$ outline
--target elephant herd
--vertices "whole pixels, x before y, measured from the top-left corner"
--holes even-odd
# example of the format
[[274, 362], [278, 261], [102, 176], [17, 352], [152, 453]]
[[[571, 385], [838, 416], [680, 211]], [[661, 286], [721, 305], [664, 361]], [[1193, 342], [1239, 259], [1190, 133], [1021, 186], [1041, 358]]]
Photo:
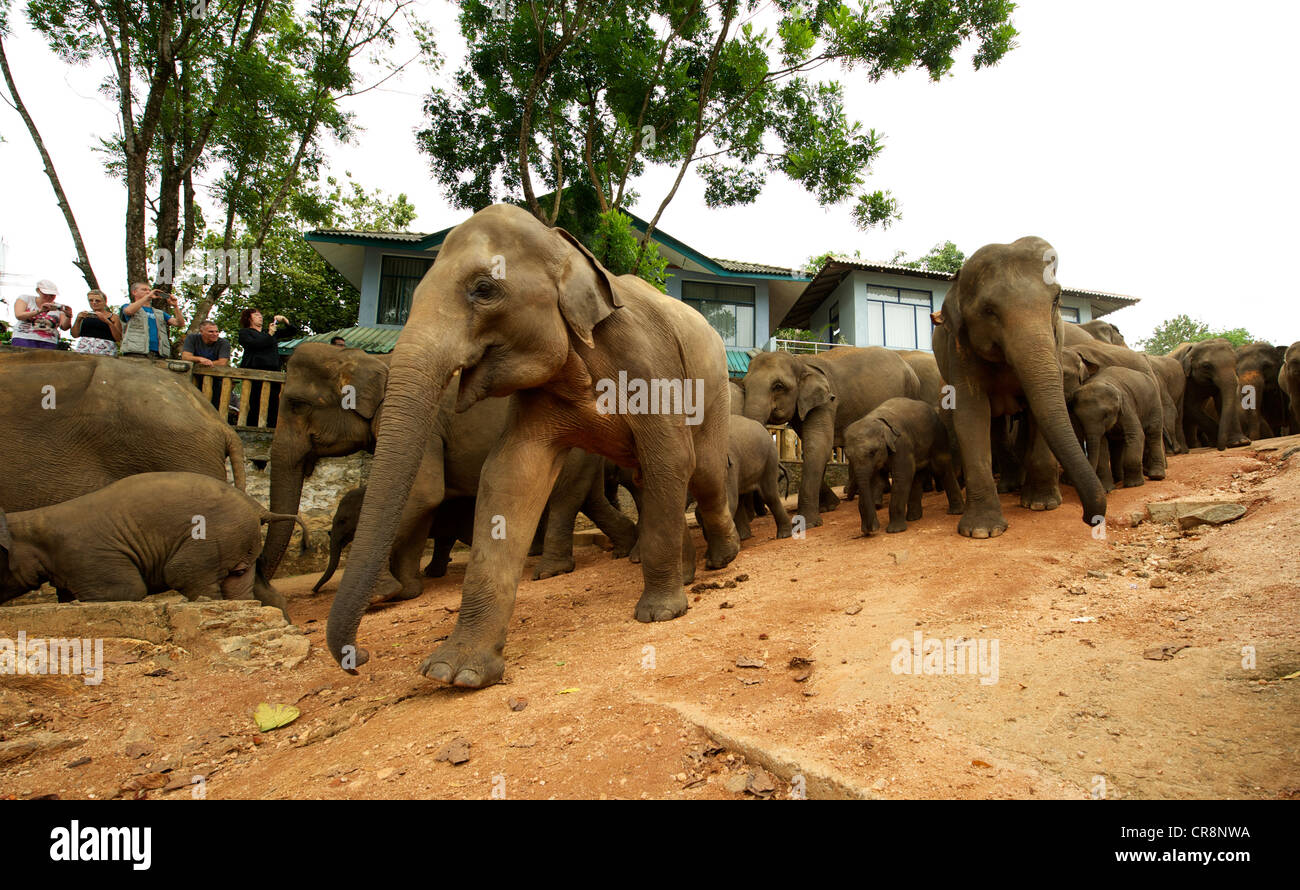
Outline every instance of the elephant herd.
[[[879, 531], [878, 511], [888, 501], [887, 533], [903, 532], [920, 514], [923, 489], [943, 490], [961, 535], [988, 539], [1007, 529], [999, 494], [1016, 491], [1026, 509], [1052, 509], [1062, 504], [1062, 477], [1076, 489], [1089, 525], [1105, 516], [1108, 491], [1165, 478], [1166, 456], [1205, 443], [1223, 449], [1300, 426], [1300, 343], [1286, 349], [1213, 340], [1189, 343], [1159, 358], [1129, 349], [1112, 324], [1063, 324], [1053, 246], [1033, 237], [980, 248], [962, 265], [933, 321], [933, 353], [844, 346], [817, 354], [757, 353], [743, 380], [728, 380], [723, 341], [698, 312], [633, 276], [613, 276], [578, 240], [511, 205], [485, 208], [452, 231], [413, 297], [409, 319], [390, 357], [319, 344], [302, 344], [288, 362], [271, 453], [270, 512], [244, 496], [240, 443], [193, 389], [152, 379], [165, 372], [119, 360], [0, 357], [0, 439], [20, 461], [0, 482], [0, 536], [0, 597], [38, 581], [34, 567], [61, 560], [32, 554], [53, 522], [73, 529], [84, 550], [101, 537], [121, 552], [132, 547], [124, 528], [145, 535], [137, 514], [200, 513], [225, 498], [206, 477], [240, 498], [239, 542], [187, 553], [184, 565], [209, 562], [193, 583], [161, 569], [120, 587], [133, 599], [164, 584], [194, 595], [248, 596], [284, 607], [270, 583], [287, 549], [305, 481], [320, 459], [365, 451], [375, 455], [366, 486], [343, 496], [332, 526], [330, 565], [315, 589], [329, 581], [349, 540], [352, 550], [331, 606], [326, 645], [341, 667], [353, 672], [369, 658], [356, 641], [363, 614], [373, 602], [419, 596], [424, 576], [442, 575], [456, 540], [471, 545], [456, 626], [419, 668], [430, 679], [465, 687], [489, 686], [503, 677], [506, 633], [526, 555], [535, 553], [534, 579], [573, 570], [573, 523], [581, 511], [609, 537], [615, 554], [640, 562], [643, 586], [633, 614], [640, 621], [665, 621], [684, 614], [697, 556], [684, 514], [692, 499], [706, 545], [705, 566], [717, 570], [735, 559], [755, 517], [770, 512], [778, 538], [802, 537], [841, 503], [824, 476], [836, 447], [850, 463], [845, 498], [857, 497], [864, 536]], [[788, 425], [800, 437], [803, 463], [793, 515], [784, 506], [777, 482], [784, 472], [768, 425]], [[648, 403], [630, 389], [613, 402], [596, 397], [615, 381], [662, 394]], [[41, 411], [38, 400], [50, 385], [77, 411]], [[44, 458], [53, 445], [74, 464], [53, 482]], [[136, 478], [129, 493], [76, 505], [126, 478]], [[61, 599], [86, 596], [67, 575], [54, 578]], [[620, 485], [633, 494], [636, 522], [617, 508]], [[248, 537], [249, 523], [269, 523], [264, 547]], [[436, 552], [425, 571], [418, 563], [432, 536]], [[138, 542], [136, 550], [163, 553], [162, 546]], [[226, 483], [225, 458], [230, 458], [235, 488]], [[42, 516], [62, 500], [72, 508]]]

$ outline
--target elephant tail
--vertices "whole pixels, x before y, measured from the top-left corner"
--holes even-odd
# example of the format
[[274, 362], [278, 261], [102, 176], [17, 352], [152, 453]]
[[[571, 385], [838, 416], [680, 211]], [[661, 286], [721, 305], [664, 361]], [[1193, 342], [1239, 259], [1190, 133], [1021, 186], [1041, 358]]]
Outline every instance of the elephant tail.
[[226, 438], [226, 455], [230, 461], [234, 487], [241, 491], [246, 491], [246, 474], [242, 442], [235, 430], [228, 425], [222, 424]]
[[302, 531], [302, 545], [299, 552], [304, 552], [308, 549], [309, 537], [309, 531], [303, 519], [298, 514], [289, 514], [275, 513], [268, 511], [264, 511], [260, 516], [259, 520], [261, 524], [266, 524], [270, 522], [287, 521], [292, 521], [297, 523]]

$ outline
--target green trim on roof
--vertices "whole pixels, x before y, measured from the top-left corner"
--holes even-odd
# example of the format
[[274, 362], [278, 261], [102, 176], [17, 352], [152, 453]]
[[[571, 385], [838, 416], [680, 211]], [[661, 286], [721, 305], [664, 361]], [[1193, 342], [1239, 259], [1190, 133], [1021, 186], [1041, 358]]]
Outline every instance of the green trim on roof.
[[742, 377], [747, 373], [751, 358], [749, 350], [728, 348], [725, 350], [729, 377]]
[[369, 353], [376, 354], [386, 354], [391, 352], [395, 346], [402, 329], [394, 327], [356, 326], [282, 342], [278, 347], [280, 355], [289, 355], [300, 344], [309, 342], [318, 343], [329, 343], [335, 336], [342, 336], [348, 348], [360, 348]]

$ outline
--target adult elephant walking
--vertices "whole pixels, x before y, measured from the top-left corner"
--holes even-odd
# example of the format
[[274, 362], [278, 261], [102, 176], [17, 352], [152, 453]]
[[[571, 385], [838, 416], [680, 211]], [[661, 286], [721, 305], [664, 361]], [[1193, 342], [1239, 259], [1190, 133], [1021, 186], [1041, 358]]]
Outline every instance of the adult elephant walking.
[[[1196, 446], [1198, 432], [1202, 434], [1221, 451], [1228, 447], [1248, 446], [1251, 441], [1241, 430], [1240, 390], [1236, 367], [1237, 355], [1230, 341], [1224, 338], [1210, 339], [1182, 344], [1168, 354], [1181, 363], [1186, 379], [1183, 414], [1184, 432], [1188, 447]], [[1211, 400], [1218, 418], [1207, 413], [1206, 406]]]
[[0, 479], [0, 509], [15, 512], [40, 508], [94, 492], [120, 479], [143, 472], [191, 472], [227, 481], [227, 457], [235, 486], [243, 491], [245, 474], [242, 445], [236, 433], [182, 376], [143, 362], [122, 361], [113, 357], [36, 351], [0, 356], [0, 449], [7, 457]]
[[1262, 341], [1242, 345], [1237, 351], [1237, 373], [1241, 394], [1241, 421], [1243, 434], [1253, 440], [1279, 435], [1283, 426], [1287, 421], [1287, 398], [1279, 385], [1279, 373], [1285, 360], [1286, 348]]
[[1283, 364], [1278, 374], [1278, 385], [1288, 399], [1289, 407], [1289, 419], [1292, 434], [1300, 433], [1300, 340], [1289, 346], [1285, 351]]
[[352, 556], [330, 614], [327, 641], [332, 656], [349, 671], [369, 659], [355, 644], [357, 630], [397, 528], [398, 514], [418, 469], [420, 446], [435, 428], [438, 404], [458, 373], [457, 409], [467, 409], [489, 396], [513, 395], [509, 423], [483, 466], [470, 556], [457, 623], [449, 638], [422, 662], [421, 671], [430, 678], [464, 687], [488, 686], [503, 678], [505, 638], [524, 559], [538, 519], [569, 448], [579, 447], [637, 469], [643, 484], [640, 548], [644, 586], [635, 614], [640, 621], [671, 620], [687, 611], [681, 562], [695, 557], [683, 514], [688, 488], [700, 503], [712, 568], [727, 565], [740, 550], [726, 495], [728, 388], [723, 341], [698, 312], [631, 275], [613, 276], [567, 231], [548, 228], [518, 206], [496, 205], [480, 211], [449, 234], [432, 268], [415, 290], [410, 317], [393, 354], [372, 471]]
[[744, 415], [754, 420], [775, 425], [788, 423], [800, 438], [803, 451], [803, 470], [796, 509], [808, 529], [822, 525], [820, 510], [833, 510], [839, 503], [833, 495], [822, 505], [823, 476], [833, 448], [844, 444], [844, 429], [892, 397], [918, 398], [921, 385], [917, 375], [898, 352], [880, 347], [859, 347], [842, 346], [814, 355], [798, 355], [786, 352], [761, 353], [753, 357], [743, 383], [745, 395]]
[[1064, 334], [1059, 308], [1061, 288], [1052, 273], [1057, 253], [1046, 240], [1027, 236], [1009, 244], [992, 244], [981, 248], [966, 260], [950, 287], [941, 310], [933, 316], [936, 326], [932, 341], [942, 377], [955, 388], [954, 420], [965, 470], [967, 507], [957, 526], [960, 534], [981, 539], [1001, 534], [1007, 527], [993, 479], [989, 419], [1019, 411], [1027, 401], [1026, 420], [1042, 433], [1028, 457], [1027, 476], [1021, 490], [1022, 505], [1051, 507], [1060, 504], [1057, 459], [1080, 494], [1086, 524], [1106, 514], [1106, 496], [1076, 437], [1067, 412], [1062, 381], [1061, 351]]

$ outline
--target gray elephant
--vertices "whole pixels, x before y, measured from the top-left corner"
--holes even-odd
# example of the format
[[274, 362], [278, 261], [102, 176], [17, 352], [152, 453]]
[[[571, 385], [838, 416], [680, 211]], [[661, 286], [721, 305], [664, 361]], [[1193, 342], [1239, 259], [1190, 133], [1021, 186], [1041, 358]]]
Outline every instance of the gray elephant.
[[824, 472], [834, 447], [844, 445], [844, 431], [849, 425], [892, 397], [916, 398], [920, 393], [920, 382], [916, 374], [899, 353], [882, 347], [841, 346], [815, 355], [798, 355], [786, 352], [761, 353], [753, 357], [743, 382], [746, 416], [763, 424], [789, 424], [800, 437], [803, 451], [803, 470], [796, 513], [802, 516], [807, 529], [821, 525], [820, 511], [834, 509], [840, 502], [824, 484]]
[[1120, 466], [1124, 486], [1131, 487], [1143, 485], [1146, 478], [1162, 481], [1166, 473], [1163, 436], [1164, 413], [1158, 388], [1145, 373], [1128, 368], [1112, 366], [1098, 369], [1068, 395], [1069, 407], [1087, 451], [1090, 463], [1107, 492], [1114, 489], [1113, 466]]
[[0, 356], [0, 450], [7, 458], [0, 476], [0, 508], [13, 512], [44, 507], [99, 490], [120, 479], [139, 473], [166, 471], [199, 473], [227, 483], [227, 457], [236, 488], [244, 489], [245, 473], [242, 445], [236, 433], [184, 377], [146, 363], [120, 361], [116, 358], [35, 350]]
[[1095, 319], [1081, 324], [1077, 327], [1086, 332], [1092, 337], [1099, 341], [1118, 346], [1128, 346], [1118, 328], [1110, 323], [1099, 319]]
[[49, 582], [58, 589], [60, 601], [139, 600], [150, 594], [174, 590], [189, 598], [255, 599], [288, 613], [284, 597], [256, 576], [255, 567], [262, 548], [261, 524], [297, 521], [307, 531], [298, 516], [270, 513], [253, 499], [221, 480], [193, 473], [139, 473], [110, 484], [99, 490], [49, 507], [5, 514], [0, 510], [0, 603]]
[[779, 478], [782, 470], [775, 441], [764, 425], [745, 417], [733, 415], [730, 419], [729, 436], [728, 498], [739, 538], [744, 541], [753, 535], [749, 522], [750, 517], [741, 498], [752, 493], [755, 500], [761, 500], [772, 513], [776, 526], [778, 539], [789, 538], [792, 533], [792, 524], [783, 503], [779, 489]]
[[[436, 578], [444, 576], [450, 560], [450, 553], [457, 540], [468, 545], [472, 543], [474, 498], [453, 498], [442, 502], [435, 510], [429, 537], [435, 541], [434, 552], [424, 571], [424, 577]], [[313, 588], [313, 593], [318, 593], [336, 572], [342, 551], [354, 539], [366, 488], [361, 486], [346, 492], [337, 505], [329, 533], [330, 549], [327, 566]]]
[[1090, 524], [1106, 513], [1106, 496], [1075, 435], [1069, 418], [1062, 384], [1061, 351], [1064, 334], [1060, 311], [1060, 286], [1054, 275], [1058, 254], [1046, 240], [1028, 236], [1010, 244], [986, 245], [968, 257], [952, 282], [941, 310], [932, 316], [936, 325], [932, 340], [940, 372], [955, 391], [954, 421], [965, 472], [966, 510], [957, 524], [960, 534], [983, 539], [1001, 534], [1007, 528], [993, 476], [990, 436], [991, 418], [1015, 413], [1027, 407], [1026, 420], [1042, 436], [1029, 435], [1031, 444], [1021, 496], [1022, 505], [1043, 510], [1060, 504], [1058, 459], [1083, 500], [1083, 521]]
[[1285, 361], [1286, 347], [1272, 345], [1265, 342], [1254, 342], [1240, 347], [1237, 351], [1237, 373], [1241, 394], [1241, 420], [1243, 434], [1253, 440], [1280, 435], [1283, 427], [1287, 422], [1287, 397], [1278, 384], [1279, 373]]
[[710, 567], [719, 569], [733, 560], [740, 547], [726, 493], [727, 425], [730, 398], [723, 341], [697, 311], [632, 275], [613, 276], [569, 232], [546, 227], [527, 211], [509, 204], [484, 208], [449, 233], [431, 269], [416, 288], [409, 317], [394, 351], [365, 502], [351, 556], [330, 614], [327, 637], [330, 652], [345, 669], [353, 670], [369, 658], [355, 643], [357, 630], [397, 531], [399, 516], [446, 392], [463, 411], [486, 398], [512, 395], [510, 418], [483, 466], [478, 492], [473, 547], [463, 587], [462, 605], [453, 633], [420, 666], [428, 678], [465, 687], [489, 686], [503, 678], [505, 640], [524, 558], [538, 520], [569, 449], [578, 447], [637, 470], [642, 487], [640, 546], [644, 587], [634, 615], [640, 621], [671, 620], [687, 611], [683, 566], [694, 567], [694, 543], [686, 528], [684, 510], [688, 489], [700, 503]]
[[1300, 340], [1285, 349], [1283, 364], [1278, 373], [1278, 386], [1288, 399], [1290, 428], [1292, 434], [1300, 433]]
[[548, 500], [538, 529], [543, 535], [541, 558], [534, 567], [533, 579], [538, 580], [574, 571], [573, 539], [576, 516], [581, 511], [609, 538], [613, 546], [613, 557], [617, 559], [628, 555], [637, 542], [638, 527], [607, 499], [605, 488], [607, 459], [574, 447], [566, 457]]
[[1147, 359], [1162, 388], [1162, 400], [1167, 404], [1164, 420], [1164, 438], [1167, 448], [1167, 453], [1178, 454], [1187, 453], [1189, 449], [1186, 440], [1183, 425], [1183, 405], [1186, 379], [1180, 362], [1168, 356], [1147, 355]]
[[[318, 342], [300, 345], [289, 359], [271, 451], [270, 507], [278, 513], [298, 511], [304, 479], [310, 475], [319, 459], [373, 450], [389, 375], [389, 356], [372, 356], [359, 349], [342, 349]], [[375, 592], [375, 601], [416, 597], [424, 590], [419, 562], [424, 551], [435, 512], [444, 499], [476, 496], [483, 461], [505, 429], [510, 406], [508, 399], [484, 399], [462, 413], [457, 412], [455, 386], [442, 393], [429, 438], [414, 453], [418, 455], [418, 469], [406, 492], [388, 559]], [[272, 577], [288, 544], [292, 529], [271, 529], [260, 565], [267, 578]]]
[[[1236, 369], [1237, 355], [1230, 341], [1224, 338], [1213, 338], [1180, 345], [1168, 355], [1181, 363], [1186, 381], [1183, 411], [1184, 434], [1188, 447], [1195, 447], [1201, 434], [1219, 450], [1247, 445], [1252, 441], [1241, 430], [1240, 387]], [[1207, 408], [1212, 403], [1213, 416]]]
[[941, 483], [947, 495], [950, 515], [962, 514], [964, 507], [962, 494], [956, 477], [948, 432], [937, 411], [927, 403], [916, 399], [896, 398], [886, 401], [863, 418], [851, 424], [845, 433], [845, 449], [852, 477], [857, 481], [862, 532], [868, 536], [879, 528], [877, 509], [886, 477], [890, 486], [888, 533], [905, 532], [908, 522], [922, 519], [922, 484], [917, 471], [929, 469]]

